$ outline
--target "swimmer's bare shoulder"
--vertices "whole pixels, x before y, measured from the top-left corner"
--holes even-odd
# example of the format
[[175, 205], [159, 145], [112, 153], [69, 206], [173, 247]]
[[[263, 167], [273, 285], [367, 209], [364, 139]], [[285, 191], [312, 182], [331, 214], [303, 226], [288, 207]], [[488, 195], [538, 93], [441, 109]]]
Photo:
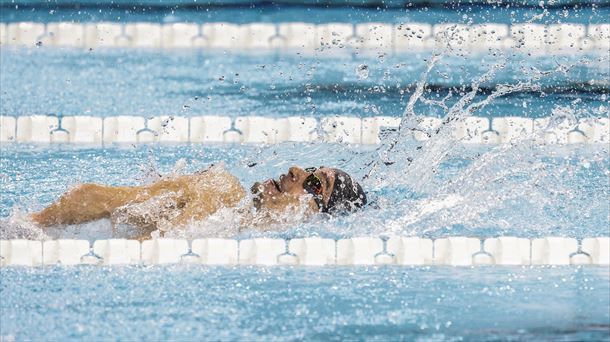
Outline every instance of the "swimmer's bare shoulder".
[[246, 192], [238, 179], [223, 168], [219, 168], [196, 173], [191, 175], [181, 176], [174, 181], [180, 183], [184, 190], [184, 206], [180, 214], [172, 224], [181, 225], [188, 223], [191, 220], [200, 220], [214, 213], [218, 210], [224, 207], [230, 208], [236, 207], [241, 200], [246, 196]]

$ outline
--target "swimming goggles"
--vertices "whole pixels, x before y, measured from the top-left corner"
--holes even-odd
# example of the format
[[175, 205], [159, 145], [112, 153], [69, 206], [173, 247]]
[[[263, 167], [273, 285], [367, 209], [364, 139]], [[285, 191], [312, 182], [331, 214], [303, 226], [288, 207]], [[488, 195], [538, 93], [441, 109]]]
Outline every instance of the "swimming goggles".
[[312, 172], [305, 180], [303, 184], [303, 188], [312, 195], [318, 206], [320, 210], [324, 210], [324, 205], [322, 199], [322, 191], [323, 187], [320, 178], [313, 173], [318, 169], [312, 167], [304, 169], [307, 172]]

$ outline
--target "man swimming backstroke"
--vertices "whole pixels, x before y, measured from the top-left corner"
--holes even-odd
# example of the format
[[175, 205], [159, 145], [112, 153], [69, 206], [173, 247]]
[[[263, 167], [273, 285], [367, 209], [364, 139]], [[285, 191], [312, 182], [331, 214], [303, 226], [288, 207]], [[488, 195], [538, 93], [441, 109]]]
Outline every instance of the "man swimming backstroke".
[[[221, 167], [212, 167], [207, 170], [160, 180], [149, 185], [137, 186], [110, 186], [95, 184], [83, 184], [67, 192], [51, 205], [39, 212], [31, 215], [33, 221], [43, 227], [80, 224], [109, 217], [114, 230], [119, 223], [138, 229], [137, 238], [142, 239], [151, 238], [151, 232], [158, 230], [162, 232], [182, 227], [194, 221], [201, 221], [223, 208], [236, 208], [246, 197], [246, 193], [237, 178]], [[239, 226], [243, 228], [251, 228], [263, 230], [274, 223], [282, 223], [282, 218], [298, 213], [306, 219], [318, 213], [325, 213], [331, 215], [340, 215], [350, 213], [360, 208], [367, 203], [367, 198], [360, 184], [343, 170], [325, 167], [304, 169], [294, 166], [276, 180], [269, 179], [261, 183], [257, 182], [251, 187], [252, 201], [250, 205], [237, 209], [241, 211]]]

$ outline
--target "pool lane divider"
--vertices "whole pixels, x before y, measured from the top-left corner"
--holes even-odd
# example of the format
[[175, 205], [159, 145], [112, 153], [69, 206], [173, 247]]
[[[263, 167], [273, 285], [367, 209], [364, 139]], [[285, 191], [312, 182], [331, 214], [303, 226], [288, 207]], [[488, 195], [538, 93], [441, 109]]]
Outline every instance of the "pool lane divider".
[[[379, 144], [383, 135], [398, 129], [401, 118], [384, 116], [368, 117], [330, 116], [320, 119], [309, 117], [282, 117], [278, 118], [254, 116], [233, 117], [225, 116], [162, 116], [146, 118], [139, 116], [112, 116], [108, 117], [47, 115], [13, 116], [2, 115], [0, 119], [0, 143], [20, 142], [25, 143], [66, 143], [96, 145], [123, 143], [246, 143], [272, 144], [286, 142], [319, 142], [358, 144]], [[549, 128], [550, 118], [497, 117], [491, 118], [472, 116], [450, 123], [453, 137], [465, 143], [480, 144], [498, 144], [529, 137], [539, 144], [573, 144], [577, 143], [606, 144], [610, 142], [610, 117], [584, 118], [574, 124], [566, 120]], [[417, 119], [417, 126], [409, 132], [410, 138], [419, 141], [427, 140], [431, 134], [444, 124], [439, 117], [421, 117]]]
[[236, 50], [294, 49], [333, 54], [344, 53], [355, 50], [397, 53], [436, 49], [448, 46], [455, 50], [478, 52], [492, 49], [497, 50], [516, 49], [532, 54], [571, 54], [598, 50], [606, 54], [610, 49], [610, 24], [592, 24], [588, 25], [567, 23], [546, 25], [531, 23], [517, 23], [510, 25], [495, 23], [468, 25], [456, 23], [439, 24], [413, 23], [392, 24], [386, 23], [337, 23], [313, 24], [300, 22], [235, 24], [223, 22], [203, 23], [179, 23], [161, 24], [144, 22], [123, 24], [112, 22], [88, 23], [58, 22], [47, 23], [29, 22], [0, 23], [0, 46], [10, 45], [31, 47], [42, 46], [84, 48], [158, 48], [175, 49], [194, 48]]
[[549, 237], [530, 239], [514, 237], [501, 237], [482, 239], [467, 237], [451, 237], [434, 239], [398, 236], [363, 236], [336, 240], [316, 237], [288, 239], [260, 238], [240, 240], [216, 238], [197, 239], [190, 241], [183, 239], [157, 239], [141, 241], [122, 239], [96, 240], [91, 244], [86, 240], [0, 240], [0, 266], [83, 265], [142, 265], [175, 264], [231, 265], [291, 265], [314, 266], [343, 265], [444, 265], [453, 266], [508, 265], [520, 266], [535, 265], [610, 265], [610, 237], [596, 237], [579, 240], [566, 237]]

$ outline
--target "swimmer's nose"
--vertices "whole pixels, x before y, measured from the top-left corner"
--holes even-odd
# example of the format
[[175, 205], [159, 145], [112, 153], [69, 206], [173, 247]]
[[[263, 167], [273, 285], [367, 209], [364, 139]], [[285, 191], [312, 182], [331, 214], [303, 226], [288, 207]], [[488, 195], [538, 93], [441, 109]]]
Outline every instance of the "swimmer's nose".
[[302, 175], [310, 174], [302, 168], [295, 166], [292, 167], [288, 170], [298, 178], [304, 176]]
[[303, 179], [310, 174], [301, 168], [296, 166], [293, 166], [289, 168], [288, 173], [286, 176], [285, 174], [281, 176], [281, 179], [288, 177], [289, 181], [296, 182]]

